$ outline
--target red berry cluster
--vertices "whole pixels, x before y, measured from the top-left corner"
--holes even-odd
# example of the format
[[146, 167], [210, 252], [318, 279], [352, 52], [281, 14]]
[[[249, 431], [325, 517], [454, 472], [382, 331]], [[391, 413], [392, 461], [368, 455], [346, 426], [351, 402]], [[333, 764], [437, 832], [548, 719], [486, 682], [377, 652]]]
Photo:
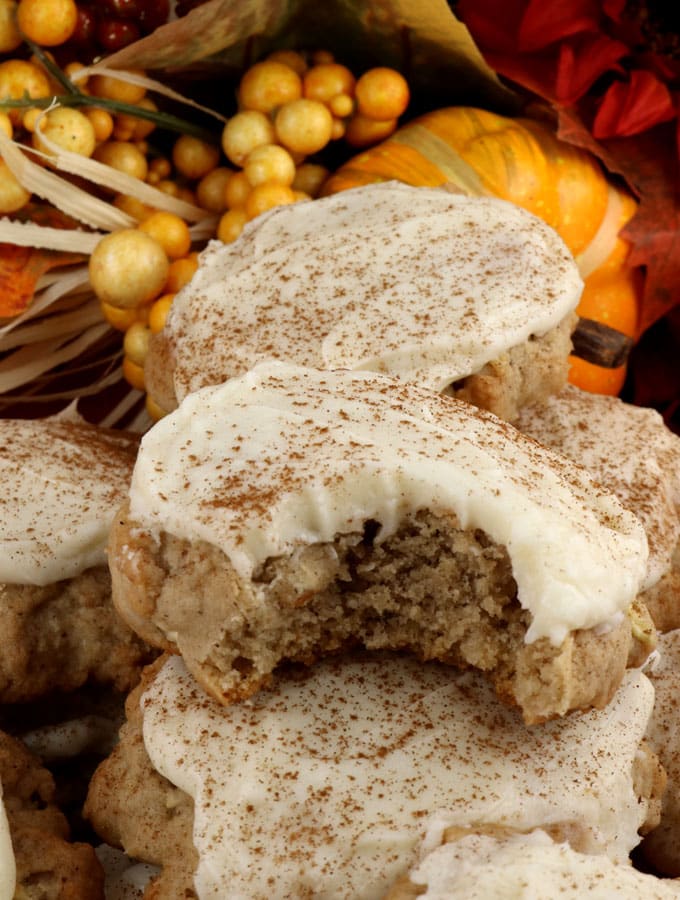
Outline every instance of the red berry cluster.
[[60, 48], [61, 54], [87, 64], [97, 58], [119, 50], [148, 34], [167, 21], [170, 10], [169, 0], [78, 0], [78, 19], [75, 31], [69, 41]]

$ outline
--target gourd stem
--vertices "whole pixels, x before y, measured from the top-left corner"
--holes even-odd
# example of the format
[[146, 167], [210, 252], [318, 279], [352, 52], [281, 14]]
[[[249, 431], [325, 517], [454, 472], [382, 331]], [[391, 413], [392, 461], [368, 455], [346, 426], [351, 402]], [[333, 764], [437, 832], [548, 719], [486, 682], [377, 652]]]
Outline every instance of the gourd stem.
[[605, 368], [616, 368], [626, 363], [634, 342], [631, 338], [603, 323], [581, 317], [572, 336], [573, 354], [584, 360]]

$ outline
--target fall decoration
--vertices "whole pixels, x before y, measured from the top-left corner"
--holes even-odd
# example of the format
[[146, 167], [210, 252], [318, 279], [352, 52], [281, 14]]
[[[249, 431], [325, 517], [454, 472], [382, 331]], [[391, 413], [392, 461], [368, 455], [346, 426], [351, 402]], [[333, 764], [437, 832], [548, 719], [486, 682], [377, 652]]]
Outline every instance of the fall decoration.
[[[127, 141], [107, 139], [120, 136], [123, 122], [143, 123], [147, 135], [160, 124], [168, 132], [180, 132], [182, 137], [199, 143], [205, 133], [214, 141], [213, 134], [185, 119], [163, 113], [146, 96], [149, 91], [168, 96], [194, 110], [199, 106], [138, 71], [111, 74], [104, 66], [92, 72], [92, 88], [98, 91], [96, 98], [79, 87], [87, 83], [91, 71], [80, 66], [72, 82], [39, 47], [33, 46], [36, 70], [49, 74], [53, 88], [64, 93], [34, 97], [5, 95], [1, 102], [17, 117], [13, 129], [0, 135], [0, 153], [4, 166], [25, 192], [25, 202], [0, 220], [0, 274], [4, 296], [0, 311], [0, 387], [3, 409], [28, 413], [53, 411], [71, 399], [106, 393], [127, 377], [122, 358], [120, 333], [139, 317], [102, 300], [96, 292], [87, 262], [105, 236], [136, 229], [140, 218], [157, 217], [145, 228], [166, 241], [170, 223], [181, 226], [182, 248], [188, 254], [194, 241], [200, 244], [215, 233], [216, 215], [198, 205], [194, 195], [172, 184], [172, 190], [126, 165], [129, 157], [142, 162], [145, 175], [150, 169], [133, 128]], [[144, 404], [138, 392], [130, 396], [129, 384], [120, 387], [108, 425]], [[100, 137], [86, 114], [94, 109], [110, 117], [112, 127]], [[81, 117], [77, 127], [49, 128], [59, 112]], [[83, 132], [91, 139], [85, 151], [81, 139]], [[167, 269], [166, 249], [157, 248]], [[142, 428], [148, 426], [148, 417], [137, 420]], [[160, 215], [164, 224], [160, 230], [154, 223]], [[109, 287], [120, 283], [118, 278], [109, 278]], [[224, 118], [210, 111], [222, 124]]]
[[396, 130], [399, 118], [408, 107], [409, 91], [405, 78], [390, 67], [374, 67], [363, 73], [358, 80], [350, 69], [338, 62], [327, 51], [274, 53], [245, 69], [237, 85], [238, 111], [228, 119], [221, 134], [221, 145], [227, 161], [237, 169], [227, 174], [223, 191], [225, 206], [216, 234], [225, 243], [237, 238], [248, 221], [272, 207], [315, 198], [328, 170], [319, 163], [315, 165], [324, 172], [322, 177], [310, 180], [308, 156], [319, 160], [330, 144], [343, 138], [352, 147], [370, 146]]
[[[658, 323], [654, 333], [676, 333], [672, 325], [680, 299], [680, 156], [678, 148], [678, 111], [680, 107], [680, 61], [676, 7], [642, 0], [567, 0], [558, 4], [524, 0], [510, 4], [493, 0], [460, 0], [451, 7], [465, 24], [488, 64], [513, 88], [524, 93], [534, 105], [539, 98], [555, 117], [558, 137], [598, 156], [609, 172], [623, 178], [640, 203], [637, 212], [624, 228], [623, 237], [631, 243], [630, 265], [643, 267], [645, 273], [638, 328], [640, 336]], [[680, 399], [675, 381], [659, 374], [675, 368], [679, 348], [666, 338], [656, 344], [658, 352], [670, 354], [666, 364], [650, 363], [650, 352], [633, 349], [625, 398], [641, 404], [653, 394], [668, 423], [680, 430], [676, 413]], [[657, 381], [652, 391], [649, 379]]]
[[[676, 45], [666, 36], [658, 13], [641, 2], [567, 2], [558, 6], [522, 0], [510, 6], [489, 0], [474, 4], [436, 0], [331, 0], [321, 6], [298, 0], [277, 5], [268, 0], [188, 0], [171, 6], [159, 0], [123, 5], [76, 3], [86, 14], [69, 40], [41, 57], [19, 34], [8, 34], [5, 53], [24, 58], [20, 43], [34, 51], [30, 62], [47, 73], [30, 97], [14, 96], [15, 106], [0, 116], [0, 129], [10, 140], [2, 145], [32, 196], [54, 205], [56, 197], [79, 224], [70, 231], [21, 220], [22, 209], [0, 220], [0, 242], [60, 253], [90, 254], [100, 237], [117, 228], [135, 227], [157, 208], [182, 217], [191, 228], [192, 252], [212, 235], [232, 241], [246, 222], [243, 164], [220, 163], [204, 176], [205, 183], [187, 184], [164, 140], [155, 149], [151, 129], [171, 130], [220, 146], [219, 115], [227, 122], [238, 107], [238, 82], [249, 67], [266, 58], [289, 66], [303, 82], [302, 99], [326, 104], [334, 120], [328, 159], [311, 158], [297, 167], [295, 179], [285, 190], [315, 196], [324, 169], [334, 171], [364, 142], [381, 140], [398, 126], [394, 120], [368, 119], [356, 109], [356, 82], [367, 69], [388, 67], [404, 76], [411, 99], [405, 120], [455, 106], [467, 106], [532, 123], [599, 159], [615, 196], [618, 183], [639, 202], [631, 217], [627, 198], [620, 212], [624, 226], [619, 247], [631, 248], [626, 266], [605, 268], [587, 277], [596, 308], [583, 312], [577, 339], [579, 377], [592, 388], [615, 392], [626, 371], [621, 363], [634, 340], [624, 391], [630, 400], [652, 395], [670, 409], [678, 391], [658, 374], [653, 391], [646, 374], [662, 370], [649, 362], [659, 342], [647, 338], [677, 305], [677, 201], [678, 167], [675, 138]], [[146, 179], [130, 191], [115, 172], [116, 197], [105, 191], [97, 158], [82, 158], [83, 169], [57, 148], [49, 170], [30, 155], [17, 158], [15, 127], [42, 130], [55, 95], [62, 106], [75, 107], [89, 118], [99, 143], [135, 141], [148, 164]], [[62, 333], [52, 314], [60, 310], [75, 329], [76, 296], [101, 317], [102, 307], [89, 295], [86, 265], [53, 266], [37, 281], [35, 293], [20, 314], [0, 319], [0, 371], [25, 372], [3, 383], [10, 404], [38, 364], [19, 369], [21, 354], [34, 352], [20, 342], [23, 335]], [[76, 328], [61, 355], [39, 360], [43, 379], [76, 365], [76, 348], [86, 340]], [[108, 346], [119, 346], [126, 324], [113, 306], [101, 326]], [[94, 370], [89, 359], [69, 397], [97, 390], [86, 380]], [[176, 288], [167, 284], [153, 319], [160, 323]], [[147, 95], [125, 107], [128, 90], [136, 84]], [[272, 199], [255, 197], [251, 204], [251, 215]], [[322, 46], [326, 49], [313, 58], [297, 49]], [[67, 194], [54, 181], [58, 172], [73, 190]], [[280, 118], [281, 133], [291, 135], [290, 119]], [[201, 211], [200, 218], [186, 218], [187, 205]], [[345, 120], [345, 141], [336, 140], [341, 120]], [[305, 84], [305, 67], [319, 69]], [[610, 202], [607, 231], [615, 217]], [[112, 43], [100, 42], [108, 28]], [[36, 394], [47, 396], [44, 383]]]
[[[104, 64], [87, 67], [72, 62], [63, 69], [39, 44], [23, 36], [24, 43], [33, 53], [32, 61], [8, 60], [0, 64], [0, 106], [8, 119], [0, 147], [5, 192], [0, 198], [0, 211], [9, 215], [0, 223], [0, 238], [6, 238], [4, 261], [5, 300], [0, 317], [8, 320], [0, 337], [0, 351], [7, 351], [0, 367], [0, 386], [9, 392], [58, 366], [75, 360], [87, 339], [56, 345], [17, 346], [16, 335], [62, 334], [59, 301], [71, 292], [69, 273], [54, 278], [44, 302], [34, 304], [40, 276], [49, 270], [89, 260], [86, 283], [100, 307], [101, 325], [124, 333], [120, 373], [132, 388], [144, 391], [142, 335], [161, 329], [176, 290], [177, 277], [170, 278], [170, 261], [185, 262], [211, 238], [235, 240], [246, 221], [278, 204], [313, 198], [329, 169], [305, 159], [345, 136], [346, 124], [358, 116], [354, 85], [361, 83], [363, 116], [394, 132], [409, 100], [408, 84], [401, 74], [388, 66], [376, 67], [357, 77], [326, 51], [274, 53], [244, 70], [235, 91], [236, 110], [228, 117], [184, 96], [137, 67], [118, 71]], [[24, 213], [33, 195], [43, 198], [51, 209], [71, 217], [71, 231], [46, 227]], [[219, 130], [159, 108], [151, 94], [223, 124], [221, 143]], [[178, 133], [166, 157], [150, 147], [154, 130]], [[69, 302], [65, 321], [76, 329], [83, 324]], [[35, 315], [46, 316], [41, 330], [22, 329]], [[368, 135], [353, 145], [362, 146], [379, 138]], [[46, 7], [38, 0], [39, 13]]]

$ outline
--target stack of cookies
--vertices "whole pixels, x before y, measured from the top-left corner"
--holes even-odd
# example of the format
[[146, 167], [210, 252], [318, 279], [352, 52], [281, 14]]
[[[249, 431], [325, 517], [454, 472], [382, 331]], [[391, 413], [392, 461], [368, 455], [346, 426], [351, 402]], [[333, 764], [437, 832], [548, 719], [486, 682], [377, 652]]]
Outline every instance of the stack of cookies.
[[[148, 385], [167, 414], [142, 437], [120, 499], [106, 521], [110, 583], [107, 612], [138, 650], [127, 681], [126, 719], [117, 742], [90, 780], [85, 808], [110, 898], [344, 898], [578, 896], [603, 884], [620, 896], [680, 897], [680, 863], [674, 850], [680, 774], [674, 770], [673, 709], [673, 632], [680, 624], [676, 546], [680, 535], [680, 444], [655, 413], [567, 387], [568, 355], [582, 281], [560, 237], [535, 217], [502, 201], [387, 183], [265, 213], [231, 246], [209, 245], [193, 282], [180, 292], [147, 360]], [[630, 865], [644, 853], [654, 876]]]
[[124, 624], [113, 608], [106, 548], [110, 527], [118, 507], [126, 497], [138, 447], [139, 437], [89, 425], [71, 411], [47, 420], [0, 420], [0, 466], [4, 487], [0, 525], [0, 620], [3, 637], [0, 673], [0, 773], [6, 815], [1, 819], [0, 897], [103, 897], [103, 873], [91, 843], [71, 840], [69, 821], [58, 805], [63, 793], [44, 764], [74, 761], [84, 773], [88, 761], [108, 750], [120, 720], [125, 696], [138, 683], [143, 668], [158, 654]]

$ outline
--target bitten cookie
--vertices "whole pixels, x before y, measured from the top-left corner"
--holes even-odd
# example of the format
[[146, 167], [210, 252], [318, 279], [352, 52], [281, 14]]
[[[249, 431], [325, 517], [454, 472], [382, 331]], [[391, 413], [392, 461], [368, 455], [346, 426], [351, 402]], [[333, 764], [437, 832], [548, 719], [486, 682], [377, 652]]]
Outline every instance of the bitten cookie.
[[93, 848], [87, 844], [70, 842], [67, 821], [54, 802], [54, 783], [51, 775], [31, 753], [17, 740], [0, 731], [0, 892], [2, 897], [13, 897], [19, 900], [104, 900], [104, 875]]
[[186, 394], [204, 385], [219, 384], [269, 358], [320, 368], [342, 368], [381, 371], [433, 389], [450, 393], [512, 420], [522, 405], [553, 394], [566, 384], [575, 311], [583, 286], [575, 262], [557, 233], [527, 211], [499, 199], [461, 196], [440, 188], [415, 187], [391, 181], [359, 188], [309, 203], [278, 207], [252, 221], [233, 244], [211, 243], [201, 256], [199, 268], [189, 285], [176, 295], [164, 331], [154, 338], [145, 366], [146, 388], [161, 407], [171, 411]]
[[127, 622], [149, 642], [181, 654], [199, 682], [222, 703], [249, 696], [265, 684], [282, 660], [310, 661], [354, 643], [373, 649], [408, 649], [419, 657], [484, 670], [502, 696], [521, 707], [527, 722], [537, 722], [577, 708], [606, 705], [620, 681], [632, 647], [629, 611], [646, 571], [647, 545], [641, 523], [583, 469], [537, 444], [497, 417], [427, 390], [373, 373], [325, 372], [272, 362], [224, 385], [195, 392], [143, 437], [131, 484], [130, 502], [114, 520], [109, 548], [114, 602]]
[[305, 671], [292, 670], [248, 701], [224, 707], [205, 695], [177, 655], [154, 667], [128, 701], [128, 720], [113, 756], [100, 766], [91, 784], [86, 810], [98, 832], [133, 856], [162, 865], [163, 871], [148, 897], [164, 900], [180, 896], [269, 898], [322, 896], [331, 900], [374, 900], [417, 862], [421, 847], [436, 848], [454, 827], [545, 828], [583, 853], [602, 854], [623, 865], [644, 830], [656, 824], [663, 781], [656, 758], [644, 749], [643, 738], [653, 703], [653, 690], [643, 674], [631, 669], [607, 710], [585, 712], [528, 729], [516, 711], [501, 704], [478, 672], [457, 673], [438, 663], [419, 663], [403, 655], [337, 656]]
[[149, 649], [121, 620], [113, 608], [106, 550], [110, 522], [127, 492], [139, 438], [57, 417], [44, 420], [0, 420], [0, 467], [3, 489], [0, 499], [0, 632], [3, 636], [3, 650], [0, 656], [0, 703], [31, 700], [53, 690], [73, 690], [90, 678], [126, 691], [137, 680], [141, 666], [149, 657]]
[[628, 404], [619, 399], [586, 392], [570, 386], [557, 396], [523, 410], [515, 424], [522, 431], [586, 467], [599, 483], [616, 494], [624, 506], [637, 515], [644, 525], [649, 544], [649, 563], [642, 598], [658, 630], [667, 632], [680, 626], [680, 438], [668, 429], [659, 413], [654, 410]]

